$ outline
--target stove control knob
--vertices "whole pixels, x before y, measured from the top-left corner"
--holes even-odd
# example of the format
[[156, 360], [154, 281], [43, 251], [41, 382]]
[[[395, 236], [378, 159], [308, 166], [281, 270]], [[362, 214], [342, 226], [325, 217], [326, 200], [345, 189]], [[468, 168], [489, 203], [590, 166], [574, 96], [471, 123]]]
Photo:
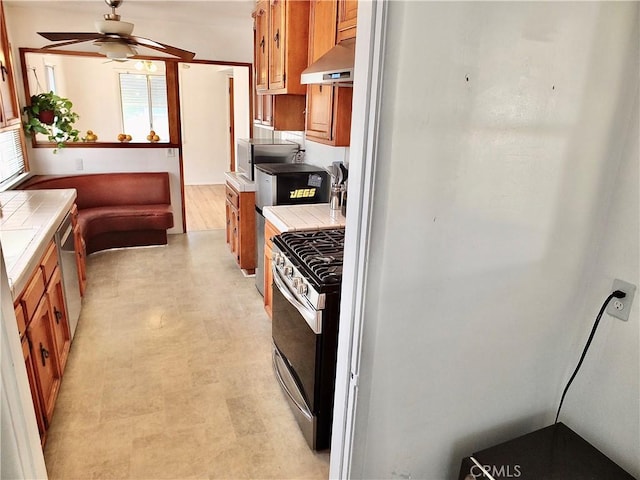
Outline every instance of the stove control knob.
[[272, 263], [273, 261], [276, 265], [278, 263], [280, 256], [281, 255], [277, 252], [273, 252], [272, 255]]
[[292, 280], [292, 284], [293, 288], [297, 289], [300, 284], [301, 280], [299, 277], [293, 277]]
[[291, 278], [293, 272], [292, 267], [288, 266], [285, 266], [283, 270], [284, 275], [287, 277]]
[[277, 260], [276, 265], [279, 267], [283, 267], [285, 264], [285, 258], [283, 255], [279, 255]]
[[301, 295], [306, 295], [308, 291], [308, 287], [306, 284], [302, 283], [300, 283], [297, 288], [298, 293]]

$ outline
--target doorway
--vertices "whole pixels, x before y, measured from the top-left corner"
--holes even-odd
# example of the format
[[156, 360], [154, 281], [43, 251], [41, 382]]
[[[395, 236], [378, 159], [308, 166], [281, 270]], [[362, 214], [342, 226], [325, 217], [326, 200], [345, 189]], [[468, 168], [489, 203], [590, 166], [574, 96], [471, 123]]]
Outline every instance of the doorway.
[[225, 208], [225, 172], [235, 170], [235, 138], [249, 136], [249, 67], [206, 63], [181, 63], [179, 67], [179, 79], [181, 112], [182, 158], [186, 227], [187, 231], [222, 229], [226, 227]]

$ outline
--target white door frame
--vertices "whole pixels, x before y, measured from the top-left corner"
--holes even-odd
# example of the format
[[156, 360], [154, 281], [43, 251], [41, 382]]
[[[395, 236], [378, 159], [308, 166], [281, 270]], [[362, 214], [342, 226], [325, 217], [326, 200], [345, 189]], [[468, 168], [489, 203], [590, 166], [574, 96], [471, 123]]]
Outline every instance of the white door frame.
[[377, 159], [379, 118], [388, 2], [381, 0], [358, 2], [358, 20], [356, 46], [351, 138], [349, 158], [349, 200], [347, 205], [345, 246], [341, 300], [340, 328], [339, 332], [330, 467], [330, 478], [351, 478], [353, 438], [356, 408], [358, 403], [358, 381], [365, 296], [375, 172]]

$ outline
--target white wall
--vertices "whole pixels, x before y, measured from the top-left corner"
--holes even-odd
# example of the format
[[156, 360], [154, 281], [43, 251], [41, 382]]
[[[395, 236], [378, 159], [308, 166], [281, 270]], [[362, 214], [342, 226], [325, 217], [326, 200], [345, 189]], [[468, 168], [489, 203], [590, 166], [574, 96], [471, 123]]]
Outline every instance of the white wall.
[[181, 64], [179, 71], [181, 102], [184, 183], [188, 185], [225, 184], [224, 172], [229, 170], [229, 109], [228, 76], [226, 72], [221, 72], [216, 65], [193, 64], [189, 65]]
[[[251, 98], [249, 86], [249, 69], [245, 67], [233, 67], [234, 87], [234, 136], [234, 145], [236, 145], [238, 138], [250, 138], [250, 127], [252, 120], [250, 117], [250, 106]], [[237, 148], [234, 149], [235, 157], [236, 166], [237, 164]]]
[[[600, 325], [584, 364], [565, 399], [561, 419], [584, 437], [600, 440], [605, 453], [637, 477], [640, 473], [640, 409], [638, 405], [640, 394], [639, 380], [640, 348], [639, 297], [636, 292], [628, 323], [605, 315]], [[624, 99], [633, 105], [633, 119], [620, 127], [622, 153], [619, 168], [614, 155], [609, 176], [610, 187], [602, 197], [604, 216], [599, 231], [600, 242], [594, 253], [594, 268], [589, 272], [583, 312], [574, 340], [579, 342], [573, 353], [576, 362], [588, 336], [587, 327], [591, 326], [605, 295], [610, 292], [613, 280], [618, 278], [639, 286], [639, 263], [638, 240], [640, 236], [638, 204], [639, 155], [638, 140], [640, 129], [638, 117], [638, 90], [636, 85], [635, 95]], [[638, 46], [636, 33], [636, 47], [635, 63], [631, 63], [633, 73], [638, 71]], [[627, 78], [637, 82], [637, 76], [630, 74]]]
[[[62, 148], [54, 155], [51, 149], [29, 147], [29, 158], [31, 170], [34, 174], [51, 175], [102, 173], [115, 172], [169, 172], [170, 180], [171, 200], [174, 218], [174, 227], [168, 230], [168, 234], [183, 233], [182, 224], [182, 209], [180, 185], [180, 170], [178, 158], [178, 153], [176, 149], [124, 148], [112, 149], [82, 148]], [[174, 156], [168, 156], [171, 151]]]
[[[372, 212], [372, 226], [366, 278], [361, 365], [351, 470], [353, 478], [455, 478], [463, 455], [552, 423], [563, 386], [578, 357], [598, 306], [608, 293], [612, 276], [637, 282], [637, 145], [630, 141], [628, 121], [637, 93], [638, 3], [503, 3], [389, 2], [388, 34]], [[586, 367], [567, 407], [566, 422], [634, 474], [640, 474], [638, 435], [638, 305], [629, 324], [608, 321], [599, 348], [592, 353], [604, 364], [591, 371]], [[609, 367], [616, 369], [616, 377], [606, 379], [608, 391], [595, 394], [592, 401], [580, 402], [580, 395], [594, 394]], [[608, 204], [616, 179], [627, 178]], [[618, 248], [629, 248], [635, 253], [625, 258]], [[607, 219], [606, 214], [620, 206], [625, 208]], [[626, 145], [622, 162], [618, 145]]]

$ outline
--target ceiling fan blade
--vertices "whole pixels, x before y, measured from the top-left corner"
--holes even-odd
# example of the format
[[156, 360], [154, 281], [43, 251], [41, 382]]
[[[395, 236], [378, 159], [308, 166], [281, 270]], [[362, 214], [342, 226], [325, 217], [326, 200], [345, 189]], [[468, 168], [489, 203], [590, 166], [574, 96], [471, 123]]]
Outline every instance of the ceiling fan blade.
[[143, 37], [130, 36], [126, 39], [132, 43], [149, 48], [174, 56], [178, 57], [186, 61], [192, 60], [195, 56], [195, 53], [148, 39]]
[[62, 47], [75, 44], [84, 42], [92, 40], [93, 39], [75, 39], [77, 40], [72, 40], [70, 41], [52, 44], [47, 45], [42, 47], [42, 49], [50, 49]]
[[56, 42], [60, 41], [77, 40], [84, 40], [82, 41], [97, 39], [103, 34], [96, 32], [75, 32], [77, 33], [69, 32], [39, 32], [37, 33], [50, 41]]

